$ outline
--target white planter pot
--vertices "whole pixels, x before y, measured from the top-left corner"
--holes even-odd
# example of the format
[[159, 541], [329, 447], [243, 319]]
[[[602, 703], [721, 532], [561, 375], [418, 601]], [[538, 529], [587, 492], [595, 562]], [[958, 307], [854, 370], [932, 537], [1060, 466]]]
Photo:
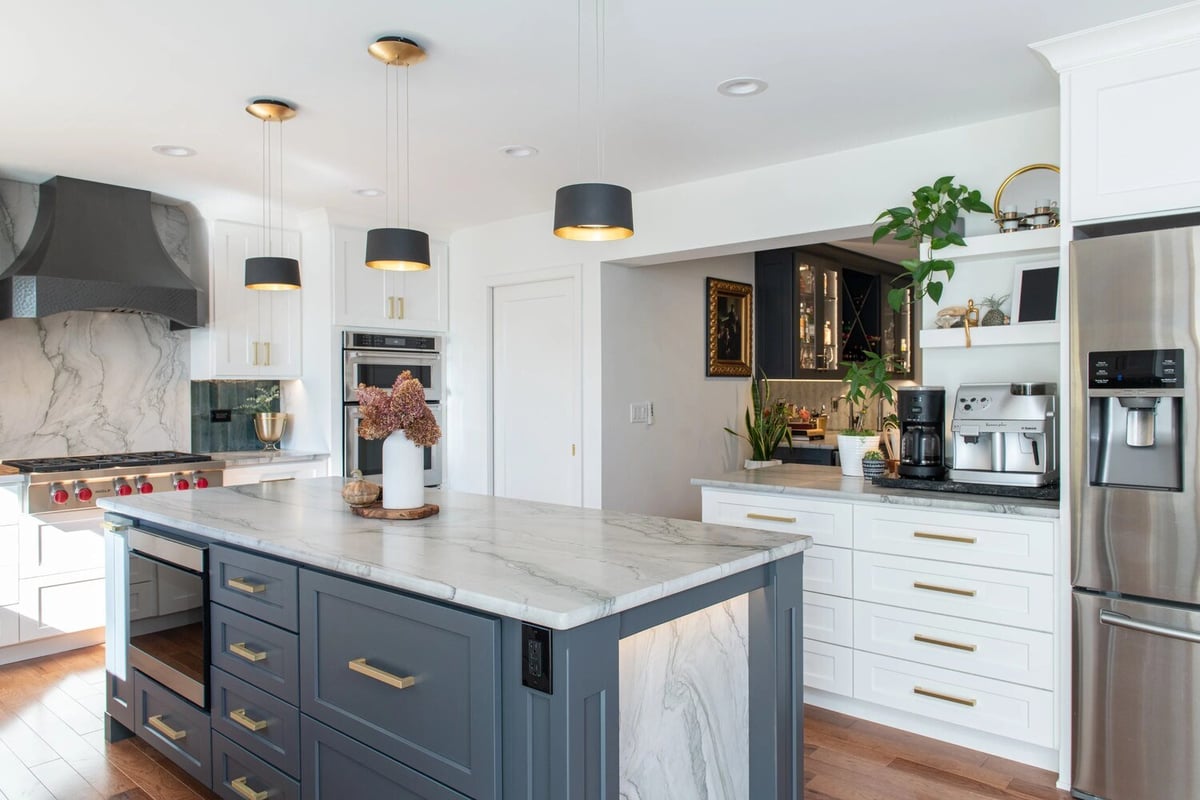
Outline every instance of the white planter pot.
[[862, 436], [854, 436], [843, 434], [839, 434], [837, 439], [842, 475], [852, 477], [862, 477], [862, 456], [867, 450], [877, 449], [879, 442], [879, 434], [874, 434]]
[[779, 465], [783, 464], [782, 460], [777, 459], [767, 460], [760, 460], [746, 459], [744, 463], [745, 469], [754, 469]]
[[397, 429], [384, 440], [382, 448], [382, 506], [386, 509], [405, 509], [418, 508], [424, 505], [424, 450], [409, 440], [403, 431]]

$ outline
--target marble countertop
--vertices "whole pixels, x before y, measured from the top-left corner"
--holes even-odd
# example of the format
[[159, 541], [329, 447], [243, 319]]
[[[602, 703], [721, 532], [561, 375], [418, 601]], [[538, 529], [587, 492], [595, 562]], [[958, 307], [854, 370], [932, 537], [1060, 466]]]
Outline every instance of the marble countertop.
[[212, 452], [206, 454], [215, 459], [224, 461], [228, 467], [251, 466], [315, 460], [329, 457], [329, 453], [323, 453], [287, 450], [272, 451], [260, 450]]
[[560, 629], [572, 628], [803, 551], [811, 545], [810, 537], [632, 514], [426, 489], [426, 501], [441, 506], [440, 514], [418, 521], [380, 521], [355, 517], [340, 498], [343, 478], [312, 479], [99, 500], [104, 509], [193, 534], [483, 611]]
[[740, 470], [711, 477], [693, 478], [691, 482], [696, 486], [864, 502], [875, 502], [909, 506], [1015, 514], [1036, 517], [1055, 518], [1059, 517], [1059, 504], [1053, 501], [979, 495], [950, 494], [908, 489], [877, 487], [862, 478], [842, 476], [840, 468], [798, 464], [785, 464], [754, 470]]

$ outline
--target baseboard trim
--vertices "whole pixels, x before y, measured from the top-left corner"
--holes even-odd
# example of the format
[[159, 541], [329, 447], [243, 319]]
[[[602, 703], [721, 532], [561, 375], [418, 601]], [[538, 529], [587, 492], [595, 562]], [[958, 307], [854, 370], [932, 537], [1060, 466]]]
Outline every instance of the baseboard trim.
[[101, 627], [94, 629], [55, 636], [0, 648], [0, 665], [4, 665], [60, 653], [104, 643], [105, 639], [105, 629]]

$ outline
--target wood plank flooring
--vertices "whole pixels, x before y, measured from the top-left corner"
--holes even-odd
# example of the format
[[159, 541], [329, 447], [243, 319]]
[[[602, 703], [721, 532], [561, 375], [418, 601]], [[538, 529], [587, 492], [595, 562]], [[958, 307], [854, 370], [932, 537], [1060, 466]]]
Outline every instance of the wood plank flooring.
[[[136, 738], [109, 745], [103, 737], [104, 662], [102, 645], [60, 655], [0, 667], [0, 798], [7, 800], [197, 800], [217, 797]], [[809, 706], [805, 713], [805, 800], [1067, 800], [1068, 795], [1055, 790], [1053, 773]]]

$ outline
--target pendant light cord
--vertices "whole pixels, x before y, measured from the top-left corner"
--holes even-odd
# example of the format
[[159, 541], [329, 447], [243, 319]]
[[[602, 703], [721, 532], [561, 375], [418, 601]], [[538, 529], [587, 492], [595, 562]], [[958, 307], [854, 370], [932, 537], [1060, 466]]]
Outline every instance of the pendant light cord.
[[391, 130], [391, 77], [389, 65], [385, 62], [383, 66], [385, 79], [385, 100], [384, 111], [385, 123], [384, 127], [385, 173], [384, 189], [385, 195], [385, 213], [384, 226], [386, 227], [392, 218], [392, 206], [396, 199], [392, 192], [392, 177], [391, 154], [392, 143]]
[[596, 50], [596, 123], [597, 177], [598, 181], [603, 182], [604, 172], [604, 142], [605, 138], [604, 123], [604, 86], [605, 64], [605, 13], [604, 0], [595, 0]]
[[578, 0], [577, 5], [576, 35], [577, 53], [576, 75], [577, 83], [576, 108], [576, 132], [575, 137], [577, 148], [577, 167], [580, 173], [577, 180], [582, 181], [586, 178], [586, 171], [583, 138], [583, 90], [582, 67], [583, 54], [582, 31], [583, 0]]
[[268, 142], [268, 132], [265, 119], [261, 123], [261, 139], [260, 143], [262, 160], [261, 191], [261, 212], [263, 248], [269, 251], [268, 216], [268, 158], [267, 154]]
[[411, 228], [411, 171], [410, 148], [410, 136], [411, 122], [409, 104], [410, 95], [409, 84], [409, 68], [406, 64], [404, 68], [404, 81], [405, 85], [404, 92], [405, 108], [404, 112], [405, 126], [405, 227]]

